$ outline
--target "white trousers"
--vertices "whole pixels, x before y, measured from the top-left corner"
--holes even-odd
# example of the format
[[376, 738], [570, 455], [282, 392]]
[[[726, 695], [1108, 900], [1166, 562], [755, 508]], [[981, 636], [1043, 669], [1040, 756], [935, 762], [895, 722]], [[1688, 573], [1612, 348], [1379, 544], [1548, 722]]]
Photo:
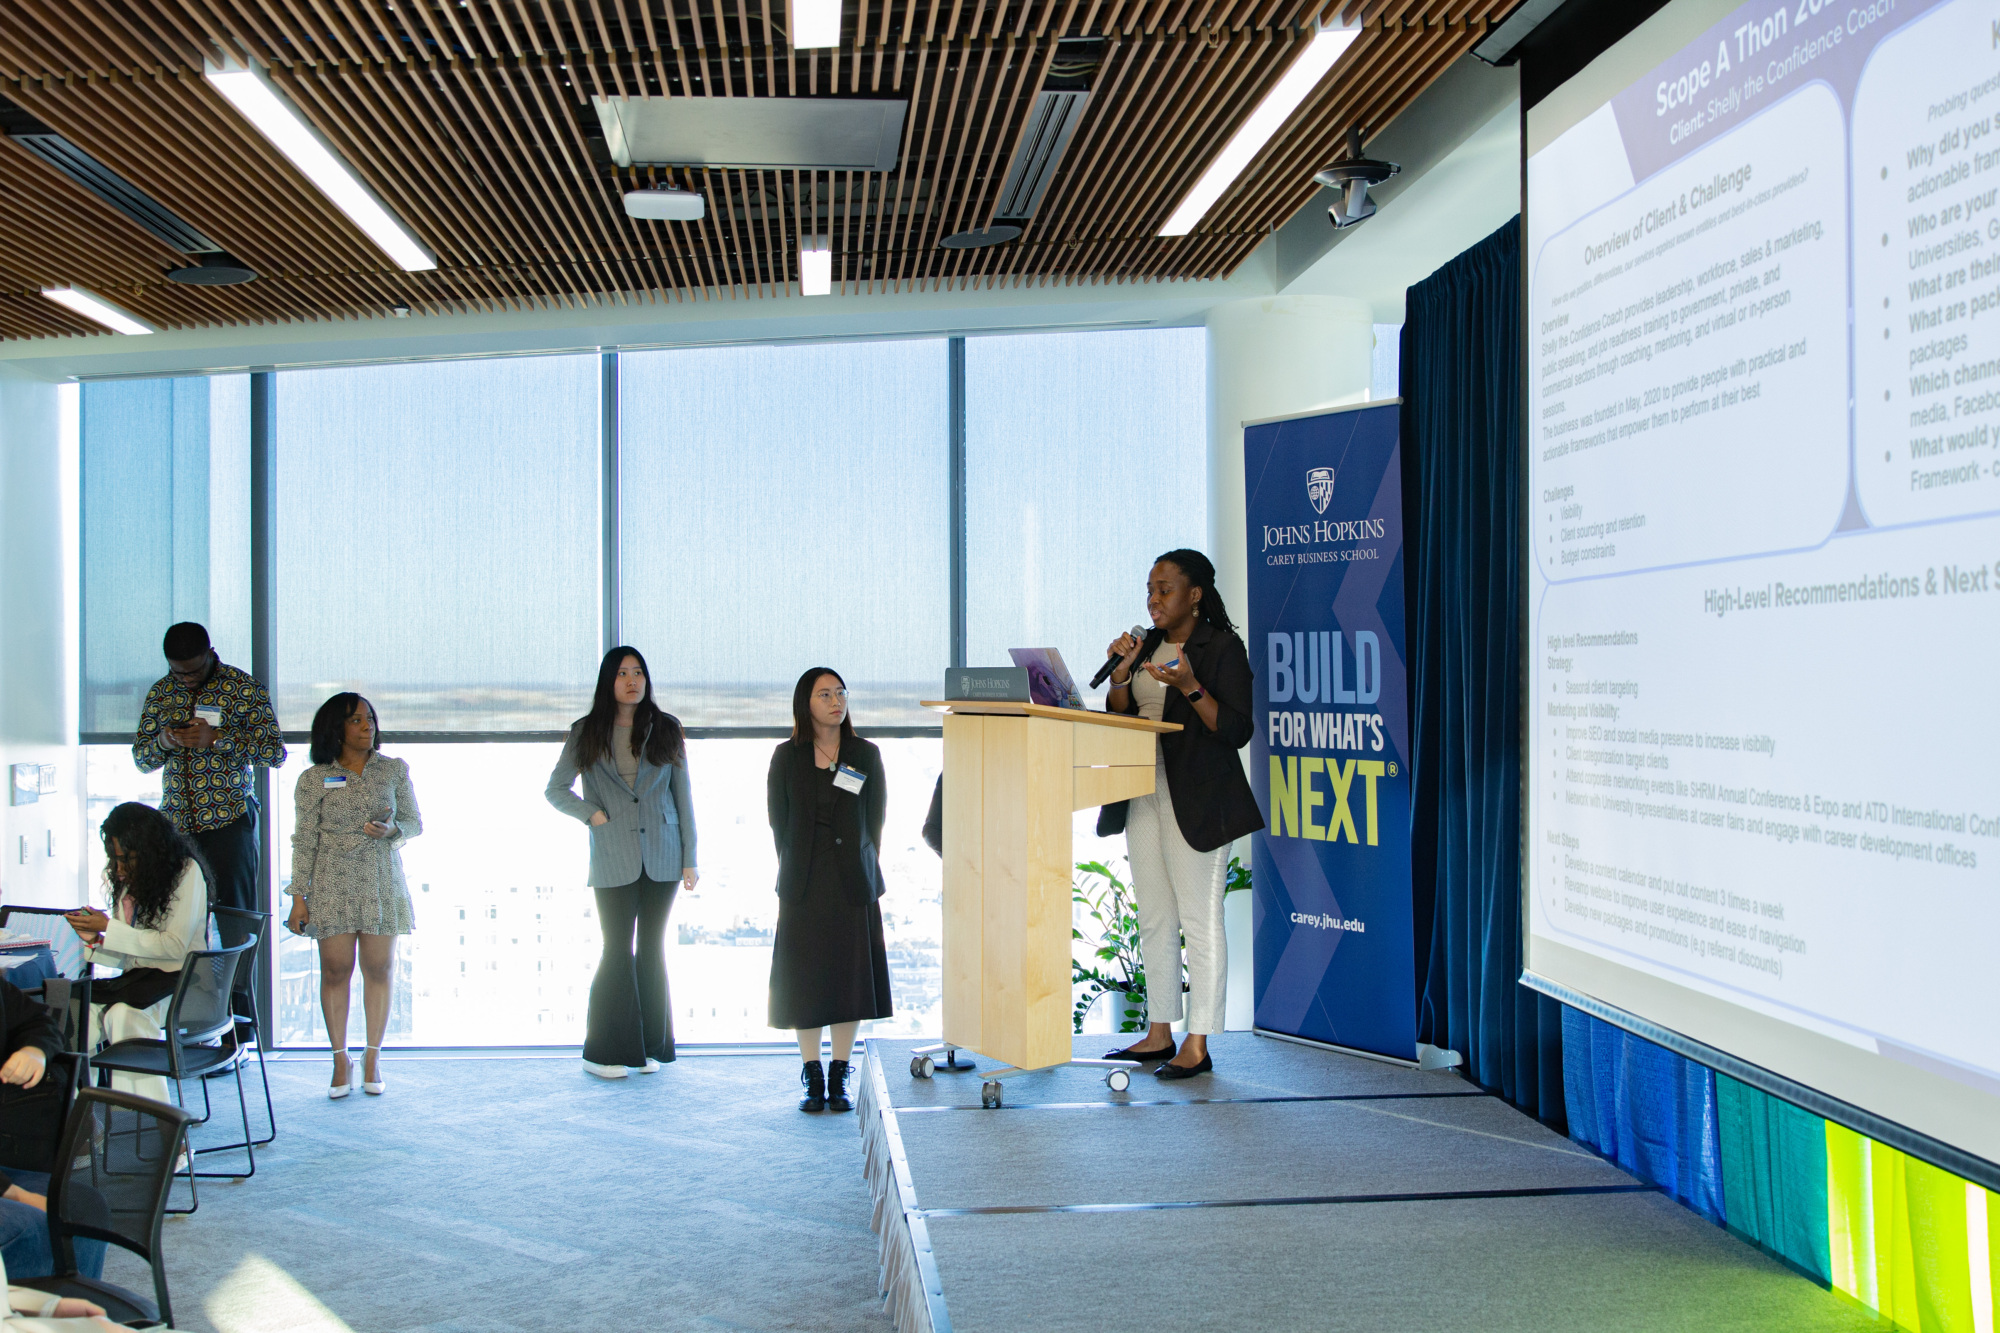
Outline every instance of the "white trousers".
[[1156, 791], [1129, 802], [1127, 840], [1147, 983], [1147, 1015], [1150, 1022], [1171, 1023], [1182, 1019], [1181, 940], [1185, 936], [1189, 997], [1187, 1030], [1193, 1034], [1215, 1034], [1225, 1029], [1227, 949], [1224, 925], [1224, 893], [1229, 846], [1202, 853], [1187, 845], [1174, 816], [1164, 766], [1156, 768]]
[[[171, 1001], [163, 1000], [150, 1008], [140, 1009], [120, 1003], [108, 1005], [92, 1005], [97, 1031], [96, 1036], [108, 1044], [131, 1039], [159, 1040], [163, 1034], [159, 1023]], [[113, 1089], [173, 1105], [167, 1078], [156, 1075], [136, 1075], [114, 1070], [112, 1077]], [[96, 1049], [93, 1041], [89, 1048]]]

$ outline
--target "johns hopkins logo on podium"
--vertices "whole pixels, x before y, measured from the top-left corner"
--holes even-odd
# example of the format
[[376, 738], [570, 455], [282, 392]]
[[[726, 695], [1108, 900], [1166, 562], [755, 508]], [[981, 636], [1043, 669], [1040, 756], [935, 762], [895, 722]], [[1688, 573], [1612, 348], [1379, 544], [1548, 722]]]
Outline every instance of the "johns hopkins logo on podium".
[[1333, 468], [1311, 468], [1307, 474], [1307, 495], [1317, 514], [1324, 514], [1331, 500], [1334, 488], [1335, 473]]

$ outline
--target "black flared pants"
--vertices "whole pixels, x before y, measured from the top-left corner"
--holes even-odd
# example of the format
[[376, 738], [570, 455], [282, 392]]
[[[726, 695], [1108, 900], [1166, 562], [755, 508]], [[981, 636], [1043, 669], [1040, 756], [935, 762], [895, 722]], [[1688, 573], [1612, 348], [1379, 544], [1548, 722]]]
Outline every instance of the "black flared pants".
[[583, 1058], [596, 1064], [642, 1067], [648, 1057], [664, 1062], [675, 1059], [669, 990], [664, 958], [664, 933], [679, 882], [655, 882], [643, 874], [631, 885], [594, 888], [603, 940], [600, 961], [590, 991]]

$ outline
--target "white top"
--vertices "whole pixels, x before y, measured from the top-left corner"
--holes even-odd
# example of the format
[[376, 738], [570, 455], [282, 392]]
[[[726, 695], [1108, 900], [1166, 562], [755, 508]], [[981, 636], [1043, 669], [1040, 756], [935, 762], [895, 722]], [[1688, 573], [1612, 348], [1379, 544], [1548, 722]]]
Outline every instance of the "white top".
[[[1158, 681], [1136, 665], [1131, 676], [1130, 687], [1141, 717], [1156, 722], [1162, 721], [1167, 692], [1170, 687]], [[1168, 643], [1163, 640], [1149, 660], [1154, 664], [1162, 666], [1180, 658], [1182, 645]]]
[[204, 947], [209, 888], [197, 862], [190, 858], [179, 879], [164, 919], [154, 929], [143, 929], [124, 923], [115, 912], [103, 931], [99, 946], [85, 951], [90, 961], [125, 970], [144, 966], [168, 972], [179, 972], [188, 953]]

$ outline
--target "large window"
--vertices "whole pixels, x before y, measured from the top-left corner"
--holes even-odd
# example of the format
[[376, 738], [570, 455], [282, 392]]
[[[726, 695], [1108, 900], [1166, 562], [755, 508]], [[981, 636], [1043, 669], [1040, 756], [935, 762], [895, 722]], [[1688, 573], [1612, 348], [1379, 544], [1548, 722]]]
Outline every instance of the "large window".
[[[590, 983], [601, 947], [593, 893], [586, 885], [587, 836], [581, 825], [548, 806], [541, 793], [560, 746], [553, 743], [429, 744], [392, 747], [409, 765], [426, 832], [402, 851], [417, 925], [399, 946], [389, 1040], [393, 1044], [450, 1045], [576, 1044], [582, 1040]], [[766, 1023], [768, 975], [776, 916], [776, 858], [763, 798], [774, 740], [743, 738], [691, 740], [688, 757], [702, 877], [695, 891], [678, 894], [668, 930], [667, 956], [676, 1040], [696, 1043], [782, 1040]], [[939, 993], [940, 862], [920, 840], [920, 827], [939, 771], [941, 744], [931, 738], [883, 739], [890, 804], [881, 853], [888, 891], [882, 903], [897, 1014], [872, 1030], [899, 1033], [934, 1031]], [[281, 1042], [314, 1046], [326, 1040], [319, 1004], [318, 952], [313, 942], [286, 934], [281, 939], [277, 1002]], [[279, 884], [290, 882], [291, 791], [308, 760], [298, 745], [281, 782]], [[362, 1044], [363, 1018], [357, 989], [350, 1010], [350, 1039]]]
[[593, 680], [600, 649], [598, 358], [589, 355], [288, 372], [277, 377], [274, 703], [286, 729], [305, 729], [323, 699], [346, 688], [368, 694], [389, 731], [541, 731], [568, 725]]
[[87, 735], [131, 735], [146, 692], [166, 672], [160, 642], [166, 627], [183, 619], [204, 623], [224, 661], [250, 668], [250, 424], [248, 375], [122, 381], [88, 385], [82, 397], [81, 431], [82, 631], [81, 730]]
[[[376, 702], [394, 754], [410, 764], [426, 832], [403, 850], [417, 930], [399, 945], [390, 1044], [569, 1045], [580, 1041], [600, 945], [585, 833], [542, 795], [564, 728], [587, 708], [598, 658], [613, 636], [647, 653], [660, 702], [697, 731], [688, 746], [702, 882], [677, 898], [666, 942], [678, 1041], [784, 1041], [766, 1025], [776, 869], [764, 779], [801, 669], [827, 664], [848, 678], [857, 725], [883, 748], [889, 796], [882, 905], [896, 1012], [872, 1031], [928, 1034], [938, 1029], [941, 864], [919, 836], [942, 756], [936, 717], [916, 704], [938, 691], [953, 654], [952, 529], [965, 531], [965, 659], [1004, 663], [1007, 647], [1057, 645], [1086, 677], [1108, 637], [1142, 617], [1146, 562], [1161, 549], [1202, 543], [1206, 523], [1204, 366], [1199, 330], [974, 339], [965, 344], [965, 473], [953, 492], [950, 357], [946, 340], [689, 350], [299, 371], [270, 375], [269, 435], [253, 432], [250, 377], [92, 384], [84, 392], [85, 731], [87, 796], [95, 819], [119, 799], [159, 800], [159, 777], [134, 771], [128, 742], [144, 689], [163, 672], [158, 636], [173, 619], [205, 620], [227, 661], [252, 666], [252, 514], [262, 502], [273, 518], [259, 585], [269, 589], [270, 683], [292, 757], [271, 780], [274, 911], [287, 912], [294, 786], [309, 762], [305, 732], [324, 698], [354, 688]], [[278, 929], [270, 974], [278, 1041], [322, 1045], [317, 947]], [[1098, 843], [1089, 810], [1076, 816], [1079, 860], [1122, 854], [1122, 842]], [[360, 986], [350, 1000], [350, 1041], [363, 1041]]]
[[1155, 331], [1013, 336], [968, 340], [966, 347], [967, 660], [970, 665], [1007, 665], [1009, 647], [1057, 647], [1083, 687], [1103, 659], [1105, 644], [1136, 623], [1145, 624], [1145, 583], [1152, 557], [1170, 548], [1206, 546], [1207, 506], [1205, 343], [1199, 328]]
[[621, 599], [625, 639], [643, 650], [685, 721], [699, 726], [788, 726], [793, 682], [808, 666], [831, 665], [847, 679], [860, 725], [935, 725], [915, 702], [939, 690], [949, 657], [946, 343], [927, 341], [645, 352], [622, 357]]

